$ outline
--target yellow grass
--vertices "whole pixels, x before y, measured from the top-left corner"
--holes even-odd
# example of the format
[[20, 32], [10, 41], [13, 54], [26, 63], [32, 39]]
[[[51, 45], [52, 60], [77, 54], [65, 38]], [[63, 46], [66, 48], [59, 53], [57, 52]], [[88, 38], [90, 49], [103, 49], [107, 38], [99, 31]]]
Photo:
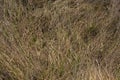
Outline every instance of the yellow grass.
[[120, 10], [119, 6], [120, 0], [1, 0], [0, 3], [0, 80], [120, 80], [120, 14], [119, 16]]

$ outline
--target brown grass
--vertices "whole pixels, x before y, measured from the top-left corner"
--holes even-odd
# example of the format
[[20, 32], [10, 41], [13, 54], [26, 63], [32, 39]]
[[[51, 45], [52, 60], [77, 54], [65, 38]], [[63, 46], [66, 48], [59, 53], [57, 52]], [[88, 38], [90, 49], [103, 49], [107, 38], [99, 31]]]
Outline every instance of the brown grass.
[[1, 0], [0, 3], [0, 61], [0, 80], [120, 80], [120, 14], [120, 5], [119, 7], [120, 1], [118, 0]]

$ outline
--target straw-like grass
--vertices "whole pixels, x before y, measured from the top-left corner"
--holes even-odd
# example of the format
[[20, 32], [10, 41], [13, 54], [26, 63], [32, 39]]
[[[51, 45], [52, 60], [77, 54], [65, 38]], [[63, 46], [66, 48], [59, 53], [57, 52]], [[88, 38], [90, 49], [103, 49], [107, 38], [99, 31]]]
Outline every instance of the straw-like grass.
[[120, 0], [1, 0], [0, 3], [0, 80], [120, 80], [120, 4]]

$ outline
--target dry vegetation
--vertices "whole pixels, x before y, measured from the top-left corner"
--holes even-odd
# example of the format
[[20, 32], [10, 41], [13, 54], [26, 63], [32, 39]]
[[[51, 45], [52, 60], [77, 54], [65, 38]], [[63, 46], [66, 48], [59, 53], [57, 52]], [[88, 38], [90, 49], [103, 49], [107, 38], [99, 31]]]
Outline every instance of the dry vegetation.
[[120, 0], [0, 0], [0, 80], [120, 80]]

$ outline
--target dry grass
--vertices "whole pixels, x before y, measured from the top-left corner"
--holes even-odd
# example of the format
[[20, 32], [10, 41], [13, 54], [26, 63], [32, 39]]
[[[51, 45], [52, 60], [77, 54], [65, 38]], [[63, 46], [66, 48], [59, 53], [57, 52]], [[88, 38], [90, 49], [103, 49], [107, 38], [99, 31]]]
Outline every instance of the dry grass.
[[0, 80], [120, 80], [120, 14], [120, 0], [1, 0], [0, 3], [0, 61]]

